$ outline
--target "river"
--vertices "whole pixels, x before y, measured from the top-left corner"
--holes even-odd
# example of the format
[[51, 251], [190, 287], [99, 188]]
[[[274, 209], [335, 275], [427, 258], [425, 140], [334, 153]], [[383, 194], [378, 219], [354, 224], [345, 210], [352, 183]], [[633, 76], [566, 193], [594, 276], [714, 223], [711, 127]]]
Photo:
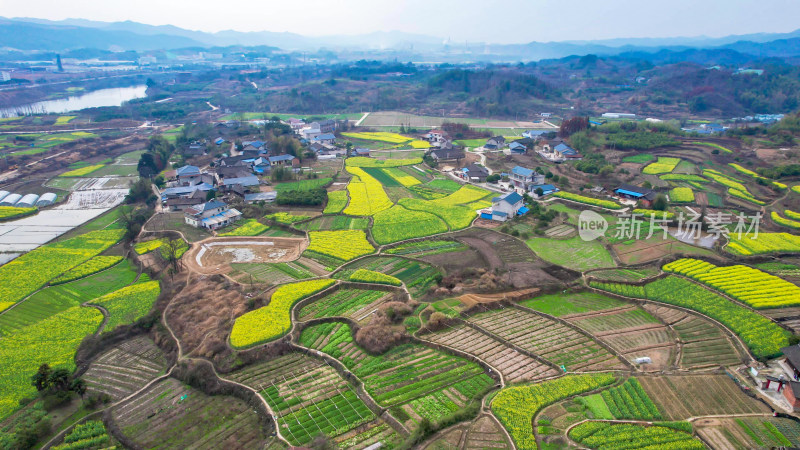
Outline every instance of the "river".
[[137, 86], [101, 89], [83, 94], [60, 99], [43, 101], [12, 107], [0, 108], [0, 117], [11, 117], [34, 114], [58, 114], [81, 110], [87, 108], [114, 106], [120, 106], [125, 102], [133, 99], [145, 97], [146, 85], [138, 85]]

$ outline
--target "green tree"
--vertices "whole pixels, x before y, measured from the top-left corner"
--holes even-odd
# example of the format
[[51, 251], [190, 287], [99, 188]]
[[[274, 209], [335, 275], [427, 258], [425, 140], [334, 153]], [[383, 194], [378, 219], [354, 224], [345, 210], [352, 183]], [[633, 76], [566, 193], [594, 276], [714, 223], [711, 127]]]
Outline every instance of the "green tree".
[[663, 211], [667, 209], [668, 203], [666, 196], [662, 194], [658, 194], [655, 199], [652, 205], [653, 209], [656, 210]]
[[41, 365], [36, 373], [32, 377], [32, 385], [40, 392], [46, 390], [49, 386], [49, 380], [52, 370], [49, 365], [45, 363]]

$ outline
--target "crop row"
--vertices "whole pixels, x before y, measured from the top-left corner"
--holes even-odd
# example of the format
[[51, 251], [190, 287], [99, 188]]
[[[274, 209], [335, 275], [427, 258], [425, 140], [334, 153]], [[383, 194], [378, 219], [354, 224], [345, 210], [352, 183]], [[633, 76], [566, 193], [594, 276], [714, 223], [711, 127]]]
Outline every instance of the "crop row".
[[51, 447], [56, 450], [77, 450], [97, 448], [102, 448], [109, 440], [104, 424], [100, 421], [90, 421], [76, 426], [75, 426], [71, 432], [64, 437], [63, 444]]
[[294, 215], [290, 213], [284, 212], [278, 212], [276, 213], [270, 214], [264, 217], [267, 219], [273, 220], [279, 223], [290, 225], [300, 221], [306, 220], [310, 218], [310, 216], [300, 215]]
[[346, 167], [350, 168], [357, 167], [378, 167], [385, 168], [405, 166], [419, 164], [422, 162], [422, 158], [395, 159], [381, 160], [368, 157], [352, 157], [346, 159]]
[[755, 308], [767, 308], [793, 306], [800, 304], [800, 287], [786, 281], [778, 277], [748, 266], [738, 265], [722, 267], [700, 260], [689, 258], [684, 258], [664, 265], [663, 270], [687, 276], [724, 293]]
[[760, 175], [755, 172], [745, 168], [738, 164], [734, 163], [729, 163], [729, 165], [737, 171], [744, 174], [749, 176], [757, 180], [761, 180], [770, 183], [774, 187], [781, 190], [788, 188], [785, 184], [775, 181], [770, 180], [767, 178]]
[[309, 232], [310, 243], [307, 250], [336, 258], [343, 261], [348, 261], [367, 254], [373, 253], [375, 250], [366, 238], [366, 233], [361, 230], [339, 230], [335, 231], [315, 231]]
[[98, 164], [94, 165], [91, 165], [78, 168], [65, 172], [59, 175], [59, 177], [82, 177], [102, 168], [106, 165], [103, 164]]
[[280, 183], [274, 186], [277, 192], [298, 191], [307, 191], [315, 189], [322, 188], [332, 182], [332, 178], [328, 177], [324, 178], [316, 178], [284, 183]]
[[123, 234], [123, 230], [113, 229], [109, 229], [90, 232], [73, 238], [60, 241], [40, 247], [7, 263], [0, 267], [0, 312], [32, 293], [54, 278], [84, 262], [96, 256], [119, 241]]
[[[456, 386], [460, 393], [471, 400], [466, 394], [482, 395], [486, 388], [493, 383], [492, 379], [484, 374], [480, 366], [473, 362], [416, 344], [407, 344], [399, 345], [379, 356], [372, 356], [360, 349], [353, 340], [351, 328], [346, 324], [331, 327], [329, 323], [305, 328], [301, 336], [301, 343], [318, 349], [340, 360], [350, 370], [364, 382], [365, 388], [376, 401], [383, 406], [401, 405], [435, 392]], [[326, 344], [322, 345], [320, 336], [330, 336]]]
[[642, 171], [643, 174], [655, 175], [668, 173], [672, 172], [675, 168], [680, 162], [680, 158], [666, 157], [658, 157], [658, 160], [646, 166]]
[[50, 285], [62, 284], [82, 278], [104, 270], [117, 264], [124, 259], [120, 256], [97, 256], [73, 268], [51, 281]]
[[782, 252], [800, 252], [800, 236], [794, 235], [787, 233], [771, 233], [759, 232], [757, 237], [753, 234], [745, 234], [731, 233], [728, 235], [729, 243], [725, 248], [732, 253], [745, 256], [763, 254]]
[[345, 189], [340, 191], [334, 191], [328, 192], [328, 200], [324, 210], [323, 209], [323, 214], [336, 214], [340, 213], [344, 209], [347, 204], [348, 200], [347, 192]]
[[675, 429], [663, 426], [644, 426], [636, 424], [617, 424], [605, 422], [595, 422], [589, 421], [572, 428], [569, 433], [569, 437], [589, 448], [598, 448], [611, 450], [624, 449], [646, 449], [673, 450], [701, 450], [706, 448], [703, 442], [689, 434]]
[[306, 444], [319, 434], [334, 437], [345, 433], [365, 423], [374, 420], [375, 416], [364, 403], [349, 387], [344, 387], [344, 393], [337, 389], [337, 393], [327, 398], [314, 400], [310, 405], [280, 416], [280, 425], [289, 431], [283, 435], [290, 438], [293, 445], [301, 445]]
[[781, 217], [779, 213], [775, 211], [771, 211], [771, 220], [777, 224], [787, 227], [795, 229], [800, 229], [800, 221], [793, 220]]
[[268, 305], [240, 316], [234, 323], [230, 338], [231, 345], [238, 348], [247, 347], [272, 340], [285, 334], [291, 328], [291, 321], [290, 310], [297, 301], [314, 294], [333, 285], [336, 281], [328, 279], [320, 279], [288, 284], [279, 287], [272, 295]]
[[432, 213], [408, 209], [400, 205], [396, 205], [388, 209], [375, 213], [372, 234], [376, 242], [380, 244], [387, 244], [408, 239], [427, 236], [448, 231], [448, 226], [438, 217]]
[[563, 191], [560, 191], [553, 194], [553, 196], [580, 203], [615, 210], [622, 209], [622, 206], [615, 202], [608, 200], [593, 198], [567, 192]]
[[621, 295], [636, 298], [650, 299], [691, 309], [717, 320], [730, 329], [740, 337], [756, 357], [773, 357], [780, 354], [780, 349], [788, 345], [789, 333], [773, 322], [763, 316], [703, 288], [685, 279], [669, 277], [649, 283], [644, 286], [639, 286], [615, 283], [606, 283], [592, 282], [591, 286]]
[[725, 153], [729, 154], [733, 153], [732, 150], [718, 144], [711, 142], [707, 142], [698, 141], [694, 142], [690, 143], [696, 145], [701, 145], [713, 148], [721, 151]]
[[413, 138], [390, 132], [344, 132], [340, 135], [355, 139], [379, 141], [396, 144], [405, 143], [411, 141]]
[[614, 417], [620, 419], [641, 419], [650, 420], [663, 418], [656, 406], [644, 390], [639, 382], [636, 378], [631, 377], [624, 383], [620, 386], [614, 387], [602, 392], [601, 395]]
[[670, 173], [659, 176], [659, 178], [666, 181], [682, 181], [700, 183], [708, 183], [710, 181], [698, 175], [690, 174], [676, 174]]
[[728, 188], [728, 193], [733, 196], [738, 197], [756, 204], [763, 205], [764, 202], [755, 198], [742, 183], [740, 180], [734, 178], [712, 169], [704, 169], [703, 174], [718, 183]]
[[34, 214], [39, 210], [35, 207], [24, 207], [4, 206], [0, 206], [0, 221], [4, 221], [23, 217]]
[[385, 253], [397, 255], [420, 254], [429, 255], [439, 253], [451, 252], [463, 250], [467, 247], [465, 245], [455, 241], [441, 240], [425, 240], [423, 241], [411, 242], [399, 245], [385, 251]]
[[383, 273], [364, 269], [359, 269], [350, 275], [350, 281], [367, 283], [384, 284], [395, 286], [401, 286], [402, 282], [400, 279]]
[[532, 419], [543, 408], [557, 401], [614, 383], [616, 379], [612, 374], [598, 374], [570, 375], [536, 384], [521, 385], [504, 388], [492, 400], [491, 409], [509, 433], [519, 450], [538, 449], [532, 426]]
[[647, 209], [637, 209], [632, 210], [633, 214], [638, 214], [643, 216], [641, 220], [648, 221], [652, 216], [656, 219], [665, 219], [672, 220], [675, 218], [675, 214], [671, 212], [667, 211], [663, 211]]
[[245, 219], [239, 223], [237, 227], [231, 231], [225, 233], [221, 233], [220, 236], [257, 236], [265, 232], [269, 229], [269, 226], [263, 224], [254, 219]]
[[347, 186], [350, 198], [350, 202], [344, 210], [344, 214], [359, 216], [370, 216], [391, 207], [393, 203], [386, 193], [381, 183], [359, 167], [352, 167], [348, 166], [347, 169], [353, 176]]
[[118, 326], [129, 323], [133, 323], [140, 318], [145, 316], [152, 308], [160, 293], [159, 281], [139, 281], [139, 282], [103, 296], [90, 302], [104, 308], [108, 311], [109, 317], [104, 331], [111, 331]]
[[21, 399], [34, 395], [36, 391], [30, 382], [30, 378], [42, 363], [47, 362], [52, 368], [63, 367], [71, 371], [75, 368], [74, 358], [75, 352], [83, 339], [89, 334], [94, 333], [102, 322], [103, 316], [97, 309], [76, 306], [23, 328], [13, 334], [4, 336], [0, 344], [0, 361], [3, 361], [3, 369], [0, 373], [0, 418], [4, 418], [18, 407]]
[[385, 294], [385, 292], [368, 290], [352, 289], [340, 289], [335, 292], [309, 304], [304, 306], [299, 312], [298, 316], [305, 319], [307, 317], [318, 318], [340, 316], [345, 316], [356, 311], [362, 307], [379, 299]]
[[677, 187], [669, 190], [669, 197], [670, 201], [678, 203], [689, 203], [694, 202], [695, 198], [694, 194], [691, 188], [685, 187]]

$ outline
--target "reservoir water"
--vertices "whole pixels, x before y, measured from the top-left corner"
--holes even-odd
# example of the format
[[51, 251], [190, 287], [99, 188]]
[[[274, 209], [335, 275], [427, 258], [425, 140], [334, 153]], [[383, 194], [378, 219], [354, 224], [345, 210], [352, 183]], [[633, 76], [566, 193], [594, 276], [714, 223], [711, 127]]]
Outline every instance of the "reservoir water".
[[40, 114], [59, 114], [88, 108], [112, 106], [120, 106], [125, 102], [133, 99], [145, 97], [146, 85], [141, 85], [126, 87], [102, 89], [61, 99], [43, 101], [12, 107], [0, 108], [0, 117], [12, 117], [21, 115]]

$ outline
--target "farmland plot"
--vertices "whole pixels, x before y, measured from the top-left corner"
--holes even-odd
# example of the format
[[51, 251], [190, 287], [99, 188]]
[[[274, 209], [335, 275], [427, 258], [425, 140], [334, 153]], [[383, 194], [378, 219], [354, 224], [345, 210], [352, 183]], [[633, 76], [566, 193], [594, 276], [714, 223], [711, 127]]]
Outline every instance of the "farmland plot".
[[702, 415], [716, 415], [758, 413], [769, 413], [769, 407], [745, 395], [727, 375], [688, 375], [680, 376], [638, 377], [640, 382], [646, 392], [657, 404], [665, 419], [672, 420], [679, 420]]
[[731, 418], [727, 419], [723, 418], [705, 419], [695, 421], [695, 429], [699, 435], [716, 448], [761, 448], [798, 447], [800, 443], [800, 425], [793, 421], [788, 419], [769, 417], [745, 417], [735, 419]]
[[488, 414], [482, 414], [472, 422], [450, 428], [447, 432], [440, 435], [438, 439], [427, 441], [425, 446], [420, 447], [425, 450], [440, 450], [456, 448], [467, 450], [506, 449], [512, 448], [506, 437], [500, 425]]
[[508, 341], [557, 365], [564, 365], [568, 371], [609, 369], [623, 367], [618, 358], [610, 353], [587, 336], [558, 322], [536, 314], [513, 308], [507, 308], [470, 317], [469, 321], [494, 336]]
[[390, 442], [398, 437], [392, 428], [381, 427], [382, 423], [356, 394], [354, 389], [332, 368], [323, 362], [299, 354], [293, 353], [269, 361], [251, 365], [231, 374], [232, 379], [256, 389], [269, 404], [278, 417], [278, 423], [283, 435], [295, 445], [302, 445], [310, 442], [313, 437], [321, 433], [336, 440], [353, 439], [361, 433], [354, 434], [349, 432], [363, 425], [373, 428], [383, 428], [378, 431], [378, 441]]
[[126, 436], [137, 445], [147, 448], [161, 447], [170, 448], [231, 448], [235, 447], [252, 448], [263, 446], [267, 439], [266, 430], [262, 429], [257, 414], [243, 401], [231, 396], [209, 396], [172, 378], [168, 378], [153, 385], [139, 395], [113, 408], [112, 417]]
[[597, 312], [565, 316], [565, 319], [590, 333], [594, 336], [601, 339], [633, 363], [636, 358], [646, 356], [651, 358], [652, 362], [641, 367], [645, 370], [650, 371], [662, 370], [668, 368], [675, 355], [676, 349], [675, 341], [668, 328], [657, 319], [644, 310], [634, 305], [628, 305], [616, 308]]
[[91, 364], [83, 377], [87, 384], [89, 392], [97, 392], [107, 394], [114, 400], [119, 400], [135, 392], [166, 370], [167, 362], [162, 352], [147, 336], [141, 336], [123, 342], [98, 356]]
[[392, 297], [392, 293], [388, 292], [358, 289], [340, 289], [305, 306], [296, 313], [299, 320], [304, 321], [315, 318], [333, 317], [337, 316], [348, 317], [358, 322], [365, 321], [375, 312], [380, 305]]
[[85, 278], [56, 286], [48, 287], [37, 292], [11, 310], [5, 311], [0, 317], [0, 337], [17, 331], [24, 327], [34, 324], [65, 310], [122, 288], [134, 281], [137, 274], [128, 260], [124, 261], [112, 268]]
[[520, 302], [520, 304], [531, 309], [558, 317], [569, 318], [573, 315], [607, 310], [615, 308], [628, 306], [628, 304], [612, 298], [590, 292], [580, 292], [576, 293], [562, 293], [538, 296], [531, 299]]
[[268, 264], [258, 263], [236, 263], [230, 264], [233, 270], [229, 275], [241, 283], [249, 283], [251, 279], [256, 282], [274, 284], [280, 284], [313, 277], [317, 275], [306, 265], [297, 260], [292, 262]]
[[512, 383], [526, 381], [533, 381], [558, 375], [558, 371], [546, 365], [527, 355], [520, 353], [502, 341], [492, 338], [463, 324], [452, 327], [447, 330], [428, 334], [420, 337], [424, 339], [444, 345], [478, 357], [500, 372], [507, 383]]
[[407, 426], [413, 426], [424, 418], [435, 421], [453, 413], [479, 398], [495, 381], [483, 372], [482, 367], [473, 362], [416, 344], [405, 344], [397, 346], [379, 356], [372, 356], [363, 351], [353, 340], [350, 327], [346, 324], [332, 323], [319, 325], [305, 329], [301, 336], [301, 343], [310, 348], [318, 349], [340, 360], [350, 370], [364, 382], [366, 391], [382, 406], [400, 408], [404, 413], [399, 413], [394, 409], [393, 415]]
[[676, 309], [658, 305], [646, 304], [643, 308], [669, 325], [677, 335], [682, 344], [678, 364], [683, 368], [692, 369], [715, 368], [721, 365], [725, 366], [740, 363], [741, 359], [738, 353], [728, 339], [716, 325], [706, 319]]
[[788, 332], [770, 320], [734, 302], [718, 295], [692, 282], [682, 278], [668, 277], [640, 286], [623, 284], [590, 282], [591, 286], [600, 289], [604, 289], [624, 296], [654, 300], [691, 309], [706, 315], [722, 323], [741, 338], [756, 357], [763, 356], [773, 357], [780, 353], [780, 348], [788, 345]]
[[436, 281], [441, 276], [439, 270], [434, 266], [412, 260], [396, 257], [375, 256], [377, 257], [362, 258], [358, 261], [347, 265], [334, 275], [336, 278], [347, 279], [358, 269], [365, 269], [388, 274], [403, 281], [413, 298], [423, 295]]

